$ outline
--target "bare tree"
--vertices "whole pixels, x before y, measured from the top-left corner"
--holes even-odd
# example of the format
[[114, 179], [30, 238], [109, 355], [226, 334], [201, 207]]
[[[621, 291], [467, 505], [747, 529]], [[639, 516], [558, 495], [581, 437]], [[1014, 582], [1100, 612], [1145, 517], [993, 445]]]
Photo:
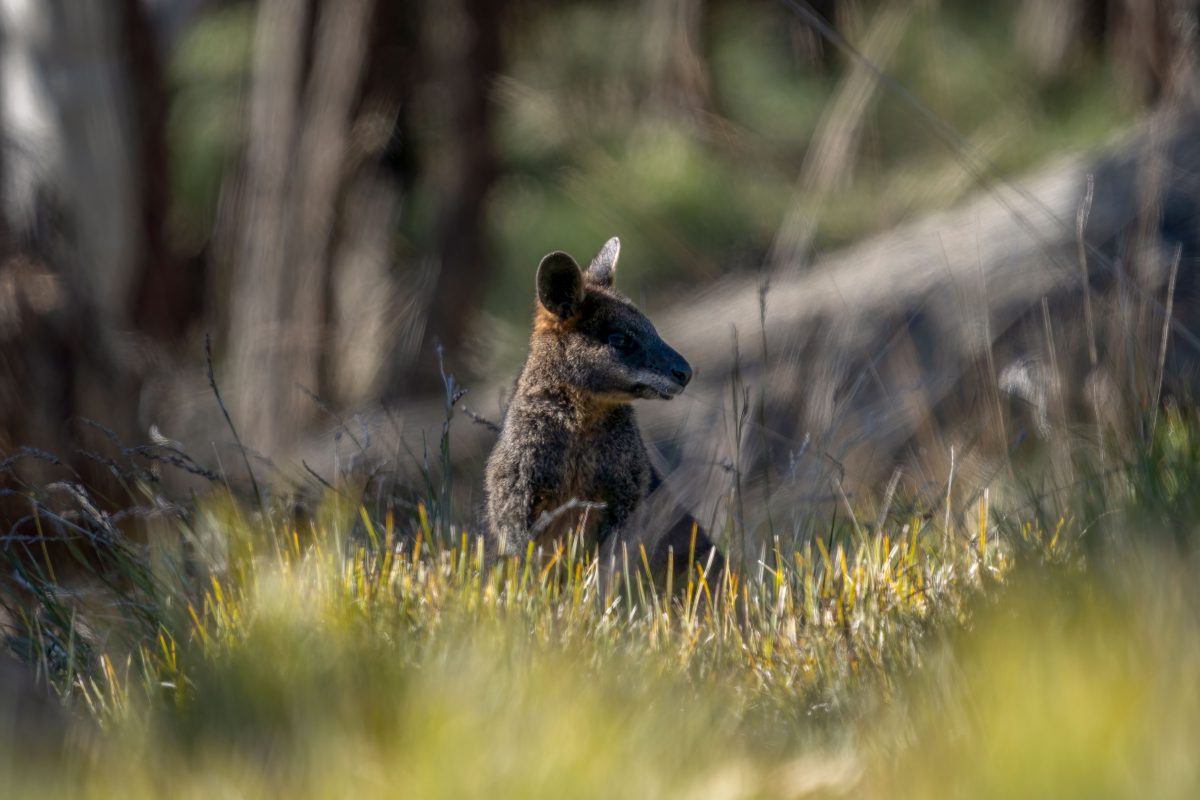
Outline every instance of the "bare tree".
[[159, 278], [171, 275], [161, 227], [165, 204], [163, 120], [165, 112], [160, 63], [143, 5], [137, 2], [48, 0], [0, 5], [0, 118], [4, 241], [0, 243], [0, 454], [25, 444], [70, 454], [70, 421], [79, 417], [99, 417], [124, 434], [136, 428], [137, 396], [143, 367], [137, 331], [164, 332], [156, 307], [165, 297]]

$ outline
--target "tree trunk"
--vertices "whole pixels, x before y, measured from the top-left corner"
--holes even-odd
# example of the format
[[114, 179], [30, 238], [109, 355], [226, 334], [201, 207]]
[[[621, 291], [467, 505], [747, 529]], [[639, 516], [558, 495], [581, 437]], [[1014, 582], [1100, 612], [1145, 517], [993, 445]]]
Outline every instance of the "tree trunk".
[[482, 299], [491, 270], [485, 201], [498, 173], [493, 140], [494, 107], [491, 98], [492, 82], [501, 65], [500, 28], [504, 3], [493, 0], [447, 0], [426, 13], [428, 51], [424, 57], [432, 78], [425, 102], [434, 120], [426, 161], [438, 200], [434, 237], [438, 262], [418, 347], [411, 362], [399, 365], [386, 395], [393, 399], [436, 390], [440, 385], [438, 348], [451, 366], [462, 356], [467, 334]]
[[[96, 0], [47, 0], [0, 6], [0, 134], [4, 241], [0, 245], [0, 458], [27, 444], [61, 455], [86, 474], [90, 463], [76, 453], [79, 418], [95, 418], [125, 437], [135, 433], [140, 371], [128, 332], [140, 321], [137, 299], [139, 286], [162, 264], [161, 195], [146, 191], [162, 172], [161, 132], [163, 105], [128, 86], [157, 87], [156, 64], [145, 56], [146, 34], [139, 8]], [[37, 471], [36, 458], [24, 461], [23, 469]]]
[[[265, 0], [260, 5], [256, 29], [254, 83], [250, 99], [250, 124], [241, 199], [244, 204], [232, 278], [226, 383], [231, 413], [245, 443], [266, 454], [275, 451], [286, 438], [302, 432], [315, 419], [319, 409], [308, 393], [321, 393], [320, 376], [328, 338], [330, 285], [336, 267], [332, 262], [334, 233], [346, 172], [352, 115], [359, 93], [373, 0], [352, 0], [297, 7], [293, 0]], [[314, 14], [310, 52], [308, 12]]]
[[233, 418], [246, 435], [245, 441], [262, 450], [271, 450], [298, 417], [298, 407], [289, 362], [296, 336], [313, 334], [293, 329], [285, 299], [289, 278], [290, 196], [296, 141], [299, 135], [300, 103], [309, 4], [283, 0], [261, 0], [256, 20], [245, 161], [238, 199], [242, 209], [230, 285], [230, 314], [224, 382]]
[[711, 82], [704, 54], [704, 29], [707, 0], [644, 0], [645, 33], [643, 49], [649, 86], [647, 101], [651, 113], [664, 113], [691, 120], [695, 124], [704, 125], [712, 112]]

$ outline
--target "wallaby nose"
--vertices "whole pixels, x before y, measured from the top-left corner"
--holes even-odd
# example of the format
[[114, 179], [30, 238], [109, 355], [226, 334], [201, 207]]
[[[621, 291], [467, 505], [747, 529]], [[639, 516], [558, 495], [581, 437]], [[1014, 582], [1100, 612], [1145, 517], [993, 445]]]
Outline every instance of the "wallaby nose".
[[687, 362], [681, 361], [672, 367], [671, 372], [676, 381], [682, 386], [686, 386], [692, 378], [693, 372], [690, 366]]

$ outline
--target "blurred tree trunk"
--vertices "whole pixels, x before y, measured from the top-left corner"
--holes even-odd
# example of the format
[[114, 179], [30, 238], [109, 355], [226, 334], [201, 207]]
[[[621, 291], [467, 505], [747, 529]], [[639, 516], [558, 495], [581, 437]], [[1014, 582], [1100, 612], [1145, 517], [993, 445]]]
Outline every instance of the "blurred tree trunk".
[[32, 247], [46, 248], [56, 233], [70, 238], [55, 266], [71, 289], [90, 297], [103, 323], [126, 323], [137, 247], [137, 181], [126, 76], [119, 55], [120, 16], [108, 2], [51, 0], [43, 3], [12, 4], [5, 7], [3, 69], [6, 160], [5, 213], [12, 231]]
[[46, 0], [0, 5], [0, 121], [3, 228], [6, 235], [0, 246], [0, 457], [27, 443], [78, 462], [78, 441], [69, 423], [82, 417], [94, 418], [126, 437], [137, 431], [137, 400], [142, 366], [134, 356], [136, 339], [128, 333], [141, 326], [156, 330], [155, 314], [137, 300], [142, 287], [154, 285], [154, 273], [168, 262], [161, 230], [164, 187], [163, 101], [160, 68], [142, 5], [128, 0]]
[[1083, 42], [1081, 37], [1086, 9], [1097, 4], [1094, 0], [1022, 0], [1017, 19], [1017, 43], [1041, 75], [1056, 76], [1064, 73]]
[[[397, 291], [397, 271], [394, 267], [395, 232], [405, 197], [416, 177], [417, 160], [408, 121], [416, 86], [424, 70], [419, 45], [422, 16], [415, 4], [377, 3], [372, 21], [362, 97], [356, 112], [343, 213], [334, 259], [338, 266], [330, 285], [331, 342], [323, 373], [327, 396], [340, 408], [357, 407], [377, 400], [390, 377], [390, 368], [400, 338], [414, 353], [422, 332], [428, 286], [406, 276], [403, 293]], [[404, 336], [405, 331], [417, 331], [416, 336]]]
[[644, 32], [643, 51], [650, 85], [646, 98], [652, 112], [669, 114], [702, 122], [712, 114], [711, 82], [704, 51], [708, 4], [703, 0], [643, 0]]
[[[249, 446], [272, 454], [323, 412], [306, 390], [341, 408], [429, 389], [439, 384], [435, 341], [452, 355], [462, 349], [473, 312], [481, 301], [488, 273], [485, 201], [497, 171], [492, 146], [491, 80], [499, 66], [499, 4], [485, 0], [463, 0], [426, 9], [368, 0], [312, 2], [307, 18], [288, 0], [265, 0], [260, 6], [249, 129], [234, 251], [225, 381], [234, 420]], [[440, 203], [435, 224], [436, 278], [426, 281], [406, 277], [404, 293], [398, 292], [392, 252], [396, 217], [417, 164], [406, 121], [421, 78], [429, 76], [426, 104], [436, 122], [424, 158]]]
[[354, 105], [359, 95], [373, 0], [346, 0], [299, 5], [292, 0], [262, 0], [256, 24], [250, 116], [234, 266], [230, 282], [231, 313], [227, 335], [228, 360], [226, 376], [230, 410], [245, 442], [260, 451], [271, 452], [313, 420], [318, 408], [304, 391], [321, 392], [320, 378], [329, 322], [329, 289], [335, 269], [332, 258], [338, 208], [345, 181]]
[[289, 0], [261, 0], [256, 18], [245, 160], [239, 195], [239, 230], [233, 234], [237, 240], [229, 291], [230, 309], [225, 380], [231, 413], [246, 433], [245, 440], [262, 449], [272, 449], [281, 432], [299, 416], [293, 364], [295, 344], [290, 340], [297, 335], [317, 335], [292, 326], [284, 295], [289, 284], [289, 200], [296, 143], [299, 130], [300, 98], [307, 28], [308, 3], [294, 3]]
[[[804, 23], [794, 15], [789, 15], [789, 30], [793, 51], [803, 64], [827, 72], [833, 70], [839, 62], [840, 56], [838, 49], [811, 26]], [[838, 27], [837, 10], [838, 0], [812, 0], [808, 4], [820, 17], [835, 27]]]
[[138, 285], [130, 308], [133, 323], [138, 330], [161, 342], [177, 339], [200, 311], [202, 294], [198, 280], [186, 272], [183, 262], [174, 256], [167, 241], [166, 221], [170, 200], [168, 150], [166, 122], [169, 101], [163, 74], [163, 62], [153, 20], [143, 0], [120, 0], [120, 15], [124, 60], [129, 78], [132, 123], [136, 126], [137, 158], [140, 163], [137, 174], [140, 203], [138, 225], [140, 247], [136, 269]]
[[1082, 51], [1089, 48], [1105, 51], [1115, 64], [1119, 81], [1138, 103], [1153, 104], [1163, 100], [1190, 96], [1195, 101], [1197, 23], [1200, 6], [1195, 0], [1023, 0], [1018, 16], [1017, 41], [1037, 70], [1047, 76], [1062, 76], [1074, 67]]
[[[830, 191], [851, 183], [857, 162], [861, 159], [860, 145], [865, 127], [882, 88], [874, 73], [860, 63], [851, 62], [823, 113], [805, 155], [797, 188], [772, 247], [769, 261], [775, 270], [798, 270], [810, 264], [812, 239]], [[879, 69], [887, 70], [909, 27], [913, 9], [907, 0], [883, 0], [868, 23], [862, 24], [843, 24], [845, 34], [868, 60]]]
[[1200, 6], [1195, 0], [1109, 0], [1111, 52], [1121, 67], [1118, 73], [1138, 101], [1150, 104], [1164, 100], [1189, 99], [1194, 103], [1197, 98], [1196, 38]]
[[[491, 269], [487, 230], [486, 201], [498, 171], [493, 138], [494, 108], [491, 96], [492, 83], [501, 66], [500, 26], [506, 4], [500, 0], [447, 0], [433, 4], [424, 14], [423, 59], [430, 78], [420, 100], [431, 122], [422, 161], [436, 193], [435, 247], [437, 262], [424, 316], [421, 335], [407, 362], [398, 365], [386, 395], [393, 399], [427, 392], [440, 386], [438, 347], [443, 350], [448, 366], [461, 358], [474, 316], [481, 303]], [[408, 313], [421, 313], [411, 303]]]

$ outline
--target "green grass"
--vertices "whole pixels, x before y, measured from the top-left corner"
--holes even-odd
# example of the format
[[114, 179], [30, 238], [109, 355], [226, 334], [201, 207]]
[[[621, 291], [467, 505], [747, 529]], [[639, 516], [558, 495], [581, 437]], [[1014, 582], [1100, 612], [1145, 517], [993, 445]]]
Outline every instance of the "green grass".
[[1159, 553], [1145, 554], [1098, 579], [1038, 576], [1015, 584], [982, 613], [974, 630], [956, 635], [943, 653], [934, 653], [905, 704], [903, 719], [895, 709], [892, 728], [911, 731], [911, 744], [888, 759], [873, 786], [875, 796], [1003, 798], [1012, 797], [1192, 797], [1200, 786], [1200, 772], [1193, 756], [1200, 737], [1200, 697], [1194, 677], [1200, 661], [1197, 597], [1189, 569]]
[[982, 500], [968, 507], [888, 521], [878, 530], [859, 520], [793, 553], [770, 552], [744, 574], [695, 577], [669, 595], [648, 578], [639, 552], [601, 563], [576, 547], [484, 568], [478, 543], [425, 511], [376, 517], [343, 494], [330, 494], [306, 523], [250, 511], [221, 493], [204, 500], [181, 522], [155, 522], [143, 547], [118, 539], [92, 581], [56, 581], [35, 549], [8, 564], [36, 597], [6, 596], [14, 642], [52, 685], [75, 720], [70, 737], [28, 756], [19, 730], [0, 728], [0, 789], [6, 795], [148, 796], [693, 797], [1191, 796], [1200, 781], [1192, 754], [1200, 731], [1200, 597], [1194, 585], [1193, 526], [1179, 525], [1195, 501], [1181, 488], [1199, 466], [1196, 429], [1184, 414], [1165, 413], [1145, 453], [1110, 480], [1102, 512], [1075, 497], [1087, 519], [1063, 520], [1048, 530]]
[[[748, 786], [767, 786], [790, 761], [814, 748], [846, 748], [847, 724], [916, 664], [925, 630], [956, 621], [989, 575], [1000, 581], [1011, 565], [1006, 549], [994, 538], [943, 549], [943, 532], [917, 520], [893, 532], [827, 548], [820, 541], [795, 554], [774, 553], [749, 576], [704, 576], [702, 569], [670, 596], [648, 579], [640, 551], [606, 564], [570, 550], [484, 569], [479, 546], [454, 529], [438, 530], [421, 507], [411, 520], [373, 519], [363, 510], [333, 496], [311, 523], [300, 527], [257, 521], [232, 501], [213, 498], [197, 511], [187, 531], [165, 526], [142, 554], [150, 582], [90, 608], [57, 594], [36, 561], [22, 567], [29, 582], [45, 582], [44, 600], [25, 614], [28, 640], [67, 703], [98, 729], [72, 759], [73, 770], [25, 773], [9, 762], [7, 779], [101, 794], [203, 794], [222, 786], [241, 795], [281, 791], [309, 796], [378, 792], [400, 785], [417, 796], [674, 796], [697, 793], [735, 774]], [[53, 642], [90, 640], [65, 667]], [[114, 623], [113, 603], [140, 606], [144, 614]], [[185, 538], [193, 544], [187, 579], [178, 554]]]

